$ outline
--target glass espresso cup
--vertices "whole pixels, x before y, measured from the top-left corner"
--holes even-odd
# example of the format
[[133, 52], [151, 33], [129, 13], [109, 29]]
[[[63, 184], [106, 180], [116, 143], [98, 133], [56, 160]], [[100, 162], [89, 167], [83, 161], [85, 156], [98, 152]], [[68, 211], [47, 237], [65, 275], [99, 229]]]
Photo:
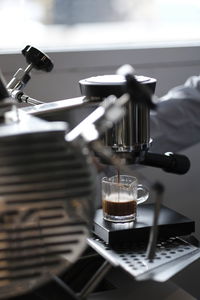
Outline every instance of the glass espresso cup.
[[137, 205], [147, 200], [149, 196], [149, 192], [147, 188], [140, 184], [138, 184], [137, 178], [132, 176], [124, 175], [114, 176], [109, 178], [107, 177], [102, 178], [102, 200], [103, 218], [108, 221], [115, 222], [130, 222], [136, 220], [137, 210]]

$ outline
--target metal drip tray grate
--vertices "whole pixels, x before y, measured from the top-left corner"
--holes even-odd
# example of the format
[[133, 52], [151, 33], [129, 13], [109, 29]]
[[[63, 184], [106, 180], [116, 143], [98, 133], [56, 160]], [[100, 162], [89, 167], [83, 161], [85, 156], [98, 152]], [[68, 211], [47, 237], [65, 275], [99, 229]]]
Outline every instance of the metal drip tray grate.
[[165, 281], [174, 275], [182, 269], [200, 257], [200, 249], [181, 238], [177, 237], [172, 237], [168, 239], [157, 243], [156, 254], [154, 261], [149, 261], [146, 256], [146, 244], [142, 243], [138, 244], [121, 245], [116, 248], [111, 248], [100, 239], [95, 237], [88, 239], [89, 245], [112, 264], [122, 268], [130, 274], [137, 280], [144, 280], [151, 279], [157, 281]]

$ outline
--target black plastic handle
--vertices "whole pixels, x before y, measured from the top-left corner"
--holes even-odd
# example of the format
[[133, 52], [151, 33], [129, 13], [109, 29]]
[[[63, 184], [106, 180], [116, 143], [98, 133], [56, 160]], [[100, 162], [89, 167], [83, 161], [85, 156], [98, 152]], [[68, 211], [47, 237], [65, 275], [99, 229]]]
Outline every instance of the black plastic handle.
[[190, 161], [187, 156], [178, 154], [173, 154], [175, 153], [168, 152], [164, 154], [160, 154], [156, 153], [146, 152], [144, 158], [140, 163], [144, 165], [149, 166], [161, 168], [165, 171], [168, 172], [178, 174], [183, 174], [187, 173], [190, 168]]

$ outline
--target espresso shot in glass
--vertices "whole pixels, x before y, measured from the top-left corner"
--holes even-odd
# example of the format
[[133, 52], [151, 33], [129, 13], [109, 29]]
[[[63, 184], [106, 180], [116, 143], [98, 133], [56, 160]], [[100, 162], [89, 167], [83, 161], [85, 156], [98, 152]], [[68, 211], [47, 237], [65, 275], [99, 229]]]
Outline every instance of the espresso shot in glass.
[[[136, 177], [125, 175], [119, 175], [121, 176], [106, 177], [102, 178], [102, 200], [103, 218], [108, 221], [113, 222], [117, 222], [122, 223], [135, 221], [137, 214], [137, 205], [147, 200], [149, 195], [148, 189], [143, 186], [144, 185], [139, 184]], [[139, 198], [138, 195], [140, 192], [141, 196]]]

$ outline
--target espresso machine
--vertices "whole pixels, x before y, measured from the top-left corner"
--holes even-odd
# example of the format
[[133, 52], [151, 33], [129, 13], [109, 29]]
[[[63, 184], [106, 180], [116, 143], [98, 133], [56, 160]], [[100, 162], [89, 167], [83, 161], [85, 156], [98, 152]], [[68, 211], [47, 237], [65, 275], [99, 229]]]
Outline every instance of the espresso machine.
[[[85, 299], [111, 267], [121, 267], [137, 280], [151, 279], [157, 281], [165, 281], [182, 269], [200, 257], [200, 251], [196, 240], [191, 238], [194, 229], [194, 222], [186, 217], [160, 204], [164, 187], [159, 183], [153, 183], [145, 178], [150, 188], [156, 192], [156, 203], [141, 206], [140, 218], [135, 223], [114, 224], [103, 221], [101, 208], [96, 213], [94, 180], [96, 176], [92, 156], [97, 155], [105, 165], [113, 165], [122, 172], [136, 175], [142, 179], [141, 175], [138, 171], [132, 170], [132, 166], [138, 164], [161, 168], [168, 172], [184, 174], [189, 170], [190, 162], [186, 156], [169, 153], [165, 154], [151, 153], [150, 110], [156, 110], [156, 102], [153, 95], [155, 90], [156, 79], [140, 76], [136, 76], [131, 68], [127, 66], [119, 70], [119, 74], [92, 77], [79, 81], [82, 97], [46, 103], [32, 98], [24, 94], [24, 89], [30, 78], [30, 69], [35, 68], [50, 72], [54, 65], [48, 56], [34, 47], [27, 46], [22, 51], [28, 64], [27, 68], [17, 72], [5, 88], [2, 80], [0, 88], [1, 96], [1, 125], [2, 163], [0, 171], [3, 176], [1, 198], [2, 239], [3, 267], [1, 293], [4, 298], [22, 294], [38, 287], [52, 279], [64, 288], [70, 299]], [[105, 260], [95, 274], [78, 295], [74, 294], [58, 275], [68, 269], [81, 255], [87, 244]], [[66, 122], [52, 122], [46, 121], [49, 115], [60, 112], [92, 106], [92, 112], [71, 130]], [[28, 107], [16, 108], [16, 102], [29, 104]]]
[[150, 150], [152, 141], [150, 133], [150, 110], [156, 110], [156, 98], [154, 94], [156, 86], [156, 79], [143, 76], [135, 75], [132, 67], [124, 65], [119, 74], [105, 75], [88, 78], [79, 81], [79, 84], [82, 97], [75, 98], [56, 101], [55, 102], [45, 103], [40, 100], [31, 98], [24, 93], [24, 89], [31, 77], [29, 72], [33, 69], [49, 72], [53, 69], [53, 63], [49, 56], [28, 44], [22, 51], [28, 65], [24, 71], [21, 67], [6, 86], [12, 98], [19, 103], [27, 103], [29, 106], [22, 109], [27, 113], [47, 120], [54, 119], [56, 113], [69, 110], [83, 108], [88, 110], [88, 113], [96, 109], [103, 100], [113, 94], [117, 99], [126, 93], [130, 100], [125, 106], [125, 114], [122, 120], [116, 124], [101, 137], [105, 147], [109, 148], [123, 160], [125, 164], [142, 164], [148, 166], [161, 168], [168, 172], [179, 174], [184, 174], [189, 170], [190, 166], [189, 160], [186, 156], [174, 154], [170, 152], [165, 154], [153, 153]]

